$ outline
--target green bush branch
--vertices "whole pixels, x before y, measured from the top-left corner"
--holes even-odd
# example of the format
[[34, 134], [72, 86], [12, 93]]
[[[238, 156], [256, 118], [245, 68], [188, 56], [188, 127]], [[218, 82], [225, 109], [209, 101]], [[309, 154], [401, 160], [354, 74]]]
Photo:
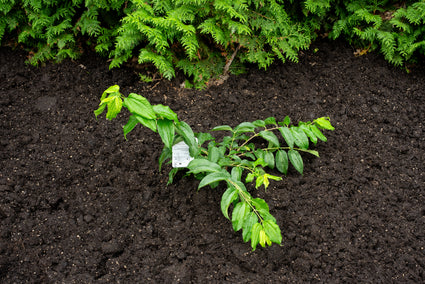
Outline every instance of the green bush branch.
[[[281, 244], [282, 240], [281, 232], [276, 220], [269, 212], [269, 207], [263, 199], [252, 197], [245, 185], [255, 181], [255, 188], [263, 186], [266, 190], [272, 180], [278, 181], [283, 178], [267, 172], [276, 168], [279, 172], [286, 175], [290, 164], [302, 175], [304, 167], [303, 160], [299, 152], [305, 152], [318, 156], [318, 152], [309, 148], [309, 143], [317, 144], [318, 139], [326, 142], [326, 138], [319, 129], [334, 130], [327, 116], [308, 122], [300, 122], [297, 126], [291, 124], [289, 117], [285, 117], [283, 121], [279, 122], [273, 117], [252, 122], [244, 122], [233, 128], [227, 125], [217, 126], [207, 133], [194, 133], [190, 126], [183, 121], [179, 121], [177, 115], [168, 106], [160, 105], [151, 105], [149, 101], [142, 96], [132, 93], [125, 97], [119, 91], [119, 86], [115, 85], [109, 88], [101, 95], [99, 108], [93, 112], [97, 117], [107, 109], [106, 118], [113, 119], [119, 114], [124, 106], [131, 114], [127, 123], [123, 128], [125, 138], [139, 124], [146, 127], [159, 134], [164, 145], [159, 161], [159, 168], [172, 159], [174, 145], [182, 141], [188, 146], [190, 155], [193, 159], [187, 166], [187, 175], [191, 175], [200, 180], [198, 190], [208, 185], [215, 189], [221, 181], [227, 184], [227, 190], [223, 193], [220, 205], [223, 215], [230, 220], [235, 231], [241, 231], [244, 242], [250, 241], [254, 251], [259, 243], [263, 247], [274, 243]], [[228, 136], [224, 136], [221, 141], [217, 141], [211, 133], [217, 131], [230, 132]], [[169, 174], [169, 184], [173, 179], [179, 168], [173, 168]], [[256, 139], [261, 139], [269, 145], [263, 148], [262, 143], [252, 143]], [[229, 208], [233, 209], [229, 218]], [[280, 133], [281, 137], [276, 136]]]
[[425, 0], [407, 1], [387, 1], [355, 0], [349, 1], [315, 0], [295, 1], [269, 0], [237, 1], [227, 0], [169, 0], [165, 1], [145, 0], [86, 1], [80, 0], [67, 1], [51, 0], [0, 0], [0, 41], [4, 41], [6, 35], [30, 50], [29, 62], [35, 65], [48, 60], [60, 61], [66, 58], [78, 58], [86, 41], [98, 52], [111, 58], [110, 68], [120, 67], [131, 59], [138, 59], [140, 64], [153, 64], [164, 78], [172, 79], [179, 69], [188, 77], [186, 85], [203, 88], [210, 84], [219, 84], [227, 78], [228, 73], [237, 74], [243, 72], [244, 63], [252, 63], [265, 69], [276, 60], [297, 62], [299, 51], [308, 48], [319, 32], [333, 39], [343, 37], [361, 50], [360, 54], [373, 50], [381, 50], [386, 60], [401, 67], [407, 62], [414, 61], [417, 55], [425, 53]]

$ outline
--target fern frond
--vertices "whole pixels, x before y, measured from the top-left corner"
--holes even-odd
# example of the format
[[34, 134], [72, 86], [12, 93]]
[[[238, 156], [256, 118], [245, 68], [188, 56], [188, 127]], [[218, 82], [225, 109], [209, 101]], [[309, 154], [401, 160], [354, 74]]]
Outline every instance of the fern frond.
[[50, 47], [46, 44], [39, 44], [36, 51], [31, 58], [29, 58], [28, 62], [33, 65], [37, 67], [39, 63], [42, 62], [53, 59], [54, 57], [54, 53]]
[[0, 44], [2, 39], [2, 38], [5, 33], [6, 27], [7, 26], [6, 21], [2, 18], [0, 18]]
[[29, 19], [31, 24], [32, 29], [37, 33], [39, 33], [38, 37], [41, 37], [44, 29], [47, 27], [52, 26], [53, 24], [53, 19], [47, 14], [41, 14], [29, 13], [28, 16]]
[[167, 57], [163, 55], [158, 54], [152, 51], [148, 50], [144, 48], [145, 49], [141, 49], [139, 54], [138, 61], [140, 64], [150, 62], [154, 64], [155, 66], [164, 77], [170, 80], [175, 76], [174, 65], [173, 67], [171, 53], [167, 53]]
[[194, 21], [196, 16], [193, 6], [185, 5], [183, 6], [177, 7], [167, 12], [167, 18], [176, 19], [177, 19], [183, 23], [185, 22], [190, 23]]
[[397, 65], [401, 65], [400, 60], [396, 59], [395, 53], [396, 41], [394, 35], [390, 32], [382, 31], [378, 31], [376, 35], [381, 44], [381, 50], [385, 57], [385, 59]]
[[369, 24], [369, 23], [373, 23], [375, 28], [379, 28], [382, 24], [382, 18], [378, 15], [374, 15], [371, 13], [366, 9], [359, 9], [354, 12], [354, 15], [358, 17], [362, 20]]
[[6, 15], [11, 11], [15, 4], [15, 0], [10, 0], [8, 1], [4, 0], [0, 0], [0, 13], [1, 11], [3, 15]]
[[216, 43], [217, 43], [223, 46], [226, 46], [230, 39], [229, 35], [226, 35], [218, 22], [213, 18], [209, 18], [199, 25], [198, 28], [199, 28], [201, 33], [206, 34], [210, 34]]
[[71, 20], [70, 18], [75, 14], [75, 9], [71, 5], [67, 4], [62, 7], [56, 7], [58, 8], [54, 11], [56, 12], [52, 14], [51, 18], [55, 21], [60, 20], [64, 18], [68, 18]]
[[164, 14], [168, 11], [172, 10], [173, 6], [173, 1], [167, 0], [154, 0], [150, 2], [152, 2], [152, 6], [155, 13], [164, 13]]
[[269, 10], [270, 16], [268, 16], [278, 23], [278, 25], [286, 24], [291, 21], [290, 20], [285, 10], [283, 5], [279, 4], [274, 0], [269, 0]]
[[68, 44], [73, 44], [75, 43], [75, 39], [73, 35], [68, 33], [66, 34], [64, 34], [59, 37], [56, 42], [58, 48], [60, 49], [64, 49], [67, 45]]
[[246, 12], [248, 9], [246, 4], [241, 1], [233, 1], [219, 0], [215, 0], [213, 5], [214, 5], [215, 10], [222, 11], [230, 16], [230, 18], [239, 20], [240, 22], [244, 24], [246, 23], [248, 18], [246, 14]]
[[95, 47], [96, 52], [101, 54], [105, 54], [110, 50], [113, 45], [113, 40], [112, 38], [116, 36], [117, 32], [116, 30], [112, 29], [101, 28], [100, 33], [101, 34], [97, 39], [97, 44]]
[[224, 58], [215, 53], [210, 53], [209, 57], [205, 59], [197, 61], [196, 63], [186, 59], [180, 60], [176, 65], [176, 67], [182, 70], [185, 75], [193, 79], [193, 84], [195, 88], [200, 89], [205, 89], [206, 85], [211, 79], [216, 78], [223, 73], [223, 69], [225, 65]]
[[393, 18], [390, 20], [390, 24], [391, 24], [395, 27], [403, 31], [404, 32], [410, 33], [412, 28], [411, 27], [408, 23], [406, 23], [399, 18]]
[[202, 6], [209, 3], [211, 1], [209, 0], [176, 0], [175, 2], [176, 6], [185, 5], [191, 5]]
[[232, 34], [245, 35], [251, 35], [252, 33], [252, 31], [248, 25], [245, 25], [239, 22], [224, 18], [223, 20], [222, 18], [223, 23], [227, 25], [230, 30], [231, 35]]
[[56, 62], [60, 62], [65, 59], [68, 58], [70, 58], [74, 60], [78, 58], [80, 54], [73, 49], [72, 48], [68, 48], [66, 49], [60, 49], [57, 53], [54, 59], [55, 59]]
[[324, 15], [329, 8], [331, 7], [330, 2], [330, 0], [306, 0], [304, 4], [305, 8], [311, 12], [311, 13], [320, 15]]
[[181, 42], [190, 60], [197, 58], [197, 53], [199, 46], [199, 44], [195, 33], [185, 33], [181, 38]]
[[411, 24], [412, 23], [418, 25], [422, 23], [425, 24], [425, 1], [420, 1], [422, 2], [417, 2], [408, 7], [407, 8], [405, 16]]
[[134, 24], [126, 23], [125, 23], [118, 29], [118, 33], [119, 35], [117, 36], [115, 46], [117, 50], [130, 50], [137, 46], [145, 37], [139, 32], [137, 28]]
[[43, 7], [43, 5], [42, 0], [23, 0], [23, 7], [33, 10], [37, 12], [41, 12], [40, 11]]
[[112, 54], [114, 58], [112, 60], [109, 66], [109, 69], [111, 69], [119, 67], [129, 59], [132, 55], [132, 51], [131, 49], [129, 50], [125, 50], [118, 53], [117, 51], [113, 52], [113, 54]]
[[46, 32], [47, 42], [50, 44], [54, 43], [57, 39], [58, 34], [59, 35], [68, 29], [72, 28], [71, 19], [67, 18], [69, 19], [66, 19], [59, 24], [57, 25], [53, 25], [49, 27], [47, 27]]
[[80, 18], [80, 20], [76, 23], [76, 27], [78, 27], [83, 35], [88, 34], [89, 36], [96, 37], [100, 34], [102, 29], [100, 21], [98, 19], [98, 13], [99, 15], [97, 8], [91, 7], [84, 11]]
[[343, 18], [345, 19], [341, 19], [335, 22], [330, 33], [329, 32], [329, 36], [331, 39], [335, 39], [339, 37], [343, 31], [345, 31], [347, 28], [348, 23], [347, 18]]

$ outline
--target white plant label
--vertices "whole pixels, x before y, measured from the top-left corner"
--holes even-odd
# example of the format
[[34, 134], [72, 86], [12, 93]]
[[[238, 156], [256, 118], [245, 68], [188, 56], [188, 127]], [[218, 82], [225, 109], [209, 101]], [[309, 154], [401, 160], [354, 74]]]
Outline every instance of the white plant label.
[[172, 167], [175, 168], [180, 168], [187, 167], [188, 165], [194, 158], [191, 157], [189, 151], [189, 146], [183, 141], [181, 141], [173, 146], [172, 149]]

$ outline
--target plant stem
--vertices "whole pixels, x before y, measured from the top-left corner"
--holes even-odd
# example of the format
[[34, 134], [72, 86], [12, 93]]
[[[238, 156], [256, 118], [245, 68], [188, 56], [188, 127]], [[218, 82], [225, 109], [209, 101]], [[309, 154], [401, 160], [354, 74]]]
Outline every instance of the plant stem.
[[[256, 134], [247, 139], [237, 150], [239, 152], [243, 146], [244, 146], [250, 141], [256, 137], [258, 137], [259, 133], [256, 133]], [[279, 129], [279, 126], [275, 127], [268, 129], [265, 127], [264, 131], [271, 131]]]
[[239, 196], [250, 206], [253, 211], [257, 216], [260, 222], [260, 224], [263, 224], [263, 219], [260, 214], [252, 204], [251, 201], [251, 197], [246, 195], [242, 189], [233, 181], [231, 179], [227, 179], [228, 184], [229, 183], [237, 189], [238, 191]]
[[233, 53], [231, 57], [227, 62], [223, 70], [223, 76], [227, 76], [228, 74], [228, 72], [233, 61], [236, 56], [236, 55], [240, 48], [240, 46], [239, 44]]

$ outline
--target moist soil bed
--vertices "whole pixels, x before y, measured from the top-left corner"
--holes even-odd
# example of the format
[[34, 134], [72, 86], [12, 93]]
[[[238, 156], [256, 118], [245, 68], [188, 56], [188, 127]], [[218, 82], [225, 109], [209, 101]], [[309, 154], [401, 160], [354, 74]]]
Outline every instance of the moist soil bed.
[[[425, 71], [423, 62], [410, 67], [411, 73], [390, 65], [377, 53], [355, 58], [353, 49], [343, 43], [323, 40], [315, 43], [310, 50], [301, 53], [299, 63], [274, 64], [266, 71], [251, 66], [244, 75], [230, 77], [224, 84], [201, 91], [180, 88], [183, 78], [145, 83], [139, 81], [137, 71], [129, 67], [109, 71], [107, 61], [88, 51], [78, 62], [70, 60], [37, 68], [25, 65], [26, 53], [5, 47], [0, 48], [0, 155], [0, 283], [9, 283], [260, 283], [338, 282], [359, 283], [423, 282], [425, 278]], [[234, 126], [240, 123], [274, 116], [281, 120], [288, 114], [294, 122], [329, 116], [336, 130], [326, 133], [329, 142], [316, 144], [321, 158], [306, 156], [304, 176], [300, 175], [292, 168], [282, 182], [272, 182], [267, 191], [248, 186], [253, 195], [265, 198], [283, 233], [283, 244], [251, 251], [250, 243], [243, 243], [241, 233], [232, 231], [231, 223], [220, 212], [220, 200], [225, 187], [197, 189], [198, 180], [179, 175], [171, 186], [166, 187], [169, 165], [159, 173], [157, 161], [162, 148], [160, 136], [139, 126], [128, 135], [128, 142], [123, 137], [122, 128], [128, 116], [122, 114], [117, 120], [95, 119], [93, 112], [103, 91], [113, 84], [119, 84], [124, 95], [133, 92], [146, 96], [152, 103], [168, 105], [197, 131], [204, 132], [222, 123]]]

